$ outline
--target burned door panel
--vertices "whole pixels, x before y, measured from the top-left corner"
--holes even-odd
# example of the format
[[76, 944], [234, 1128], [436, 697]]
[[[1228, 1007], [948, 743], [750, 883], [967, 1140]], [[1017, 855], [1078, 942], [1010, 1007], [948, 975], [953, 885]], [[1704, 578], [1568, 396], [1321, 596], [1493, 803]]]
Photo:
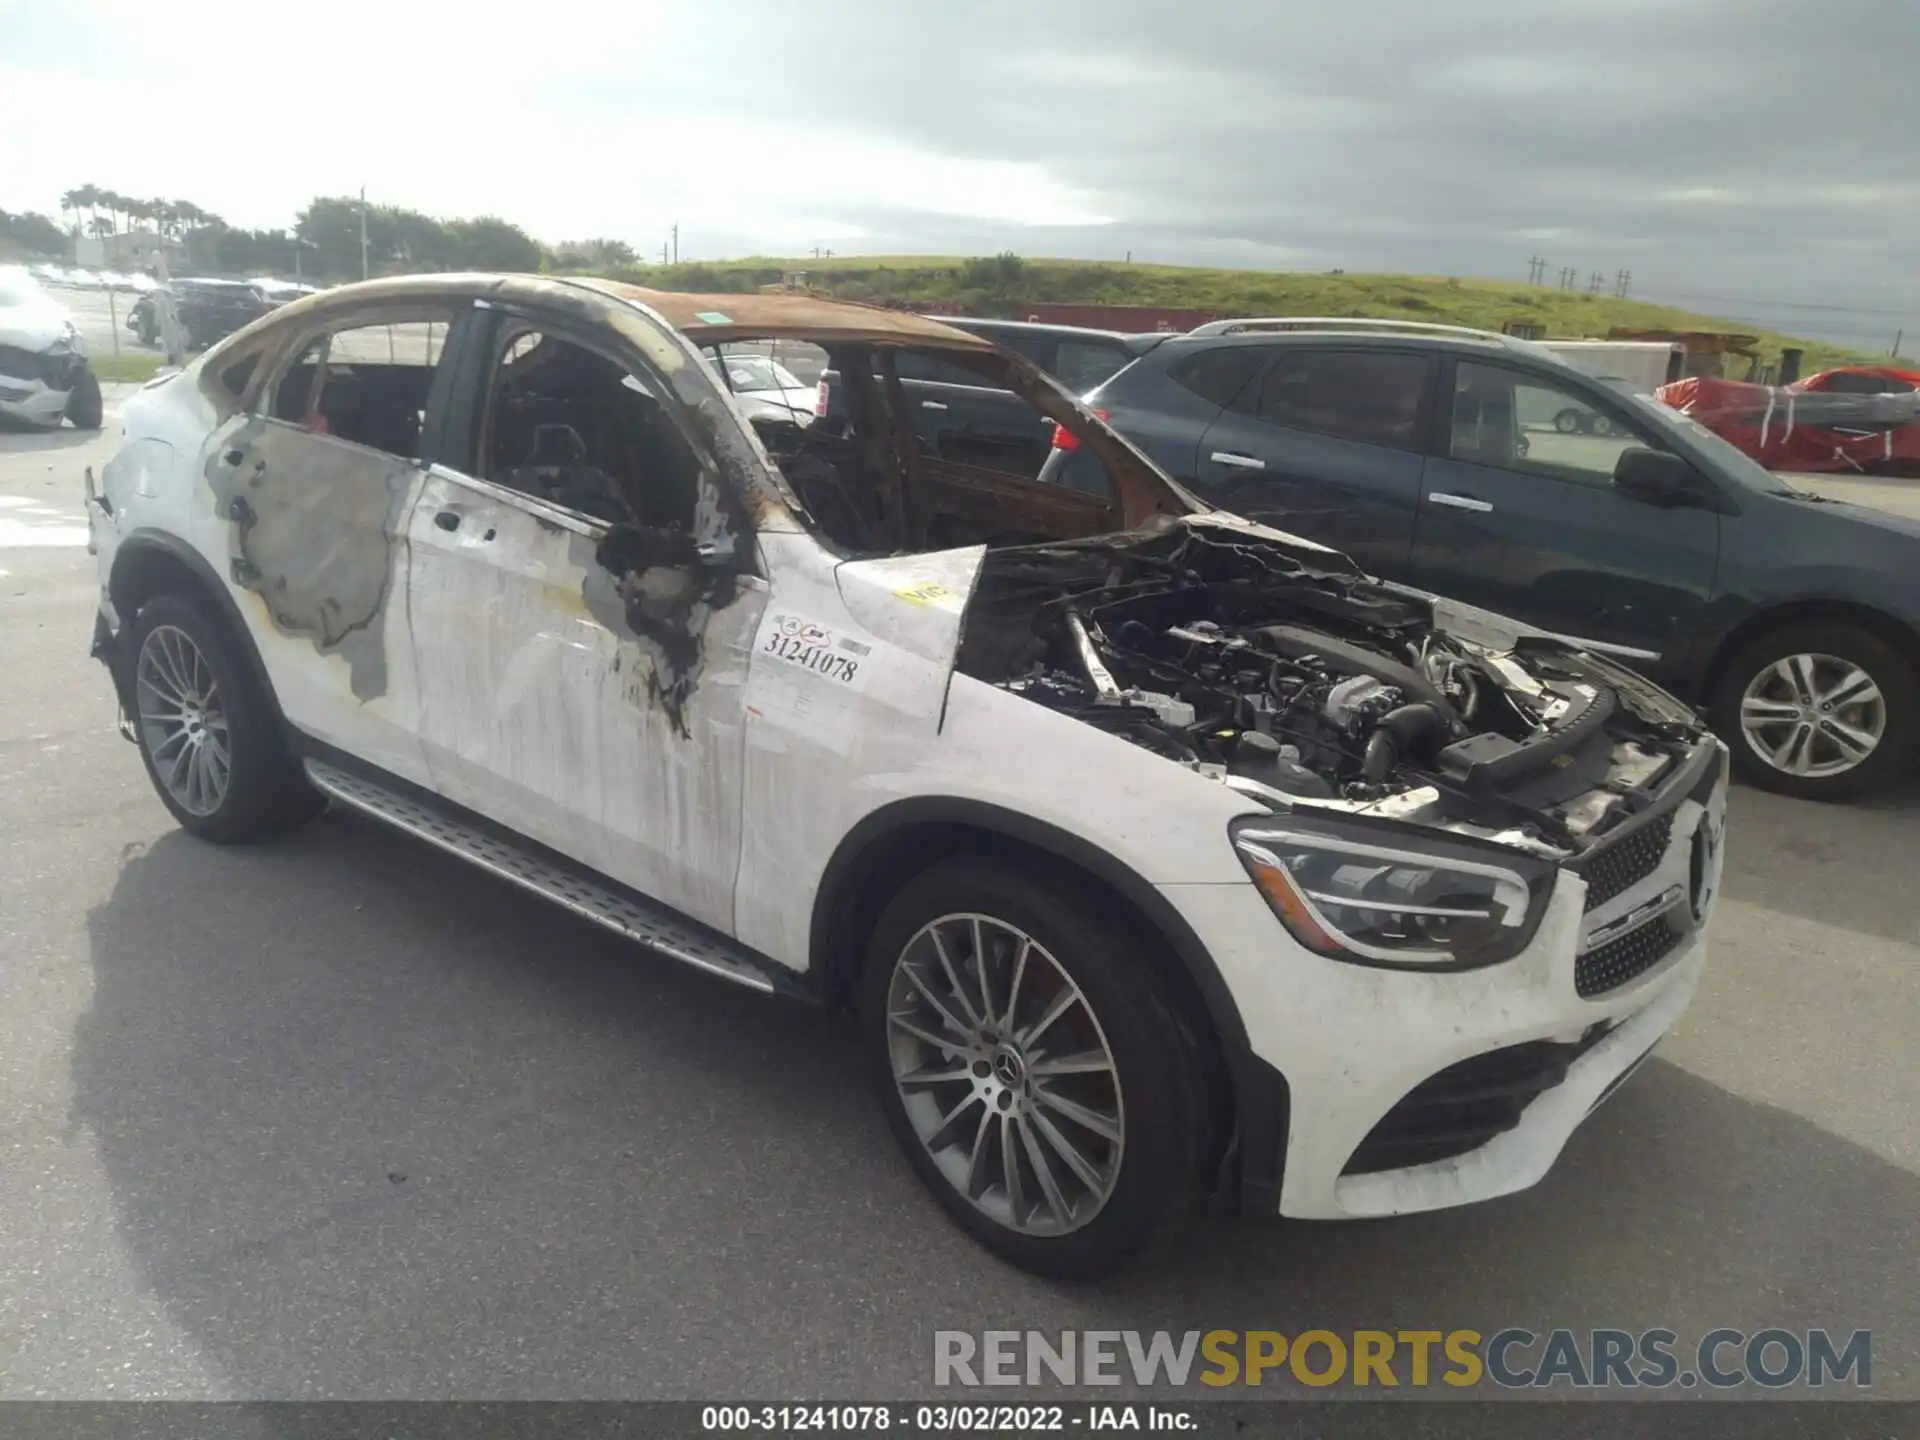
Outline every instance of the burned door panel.
[[421, 696], [421, 736], [435, 787], [454, 800], [719, 929], [730, 930], [739, 844], [741, 756], [747, 653], [765, 601], [759, 582], [667, 564], [613, 572], [599, 558], [609, 527], [438, 469], [428, 475], [410, 530], [412, 569], [408, 608]]
[[207, 503], [225, 541], [224, 570], [251, 628], [284, 713], [298, 727], [411, 779], [425, 773], [414, 729], [416, 701], [405, 629], [406, 519], [423, 474], [417, 465], [371, 448], [269, 418], [241, 416], [216, 429], [202, 457]]

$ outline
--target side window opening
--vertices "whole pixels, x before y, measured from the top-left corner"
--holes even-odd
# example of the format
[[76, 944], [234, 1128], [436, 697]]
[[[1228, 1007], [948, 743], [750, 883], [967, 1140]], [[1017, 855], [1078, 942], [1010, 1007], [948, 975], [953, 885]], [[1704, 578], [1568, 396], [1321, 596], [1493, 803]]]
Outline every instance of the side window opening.
[[1535, 379], [1504, 368], [1463, 361], [1456, 366], [1449, 439], [1450, 458], [1563, 481], [1601, 487], [1610, 486], [1620, 455], [1629, 449], [1652, 448], [1646, 439], [1580, 394], [1543, 379]]
[[445, 319], [386, 322], [344, 328], [313, 339], [276, 383], [269, 414], [310, 431], [377, 449], [404, 460], [418, 459], [428, 396], [444, 350], [450, 323]]
[[1251, 346], [1235, 346], [1203, 351], [1178, 361], [1167, 373], [1176, 384], [1221, 408], [1233, 408], [1260, 368], [1265, 353]]
[[[1114, 528], [1118, 503], [1104, 460], [1090, 451], [1069, 456], [1070, 445], [1056, 448], [1054, 423], [1040, 406], [1017, 392], [1000, 356], [910, 346], [875, 348], [849, 346], [834, 350], [824, 381], [829, 399], [822, 416], [800, 430], [789, 445], [770, 447], [817, 528], [837, 547], [858, 554], [924, 553], [973, 544], [1008, 545], [1093, 534]], [[945, 385], [967, 385], [971, 392], [919, 390], [914, 382], [934, 378]], [[902, 383], [897, 395], [886, 379], [890, 366]], [[1058, 462], [1075, 461], [1069, 475]]]
[[[1253, 401], [1256, 417], [1273, 425], [1353, 441], [1409, 450], [1419, 448], [1418, 420], [1429, 364], [1423, 356], [1398, 353], [1304, 349], [1282, 350], [1262, 380]], [[1236, 408], [1244, 408], [1249, 398], [1243, 394]]]
[[480, 420], [479, 475], [494, 484], [607, 523], [631, 522], [650, 529], [691, 533], [699, 487], [699, 460], [676, 425], [654, 382], [604, 353], [559, 334], [530, 326], [509, 331], [497, 351]]

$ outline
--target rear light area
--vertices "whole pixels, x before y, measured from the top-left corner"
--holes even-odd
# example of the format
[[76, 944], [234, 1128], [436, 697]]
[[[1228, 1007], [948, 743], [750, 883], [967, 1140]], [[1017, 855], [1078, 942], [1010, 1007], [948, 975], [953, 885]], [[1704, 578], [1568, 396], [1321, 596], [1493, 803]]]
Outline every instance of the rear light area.
[[[1051, 446], [1053, 450], [1070, 452], [1077, 450], [1080, 444], [1079, 438], [1057, 422], [1053, 422]], [[1109, 419], [1109, 411], [1102, 409], [1096, 409], [1091, 412], [1103, 422]]]
[[823, 379], [817, 383], [813, 412], [816, 419], [824, 418], [828, 415], [829, 401], [829, 386], [827, 380]]

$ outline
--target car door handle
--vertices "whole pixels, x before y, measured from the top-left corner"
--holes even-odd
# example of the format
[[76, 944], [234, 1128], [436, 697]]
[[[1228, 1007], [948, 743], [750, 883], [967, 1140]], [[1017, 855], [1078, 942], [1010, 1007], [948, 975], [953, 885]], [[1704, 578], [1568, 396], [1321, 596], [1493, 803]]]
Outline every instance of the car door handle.
[[923, 400], [920, 407], [925, 410], [938, 411], [947, 411], [950, 407], [945, 403], [932, 400]]
[[1433, 492], [1428, 495], [1429, 502], [1442, 506], [1479, 513], [1492, 513], [1495, 508], [1491, 503], [1483, 501], [1471, 496], [1440, 492]]
[[437, 527], [448, 532], [456, 531], [461, 523], [461, 516], [455, 511], [441, 511], [435, 515], [434, 522]]
[[1265, 462], [1257, 458], [1234, 452], [1215, 451], [1211, 453], [1210, 458], [1214, 462], [1234, 468], [1257, 470], [1265, 470]]

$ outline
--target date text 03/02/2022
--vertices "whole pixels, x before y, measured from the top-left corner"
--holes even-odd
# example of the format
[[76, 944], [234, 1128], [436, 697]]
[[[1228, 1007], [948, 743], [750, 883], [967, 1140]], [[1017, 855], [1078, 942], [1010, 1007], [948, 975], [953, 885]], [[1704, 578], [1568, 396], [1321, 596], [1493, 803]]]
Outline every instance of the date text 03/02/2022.
[[713, 1405], [701, 1409], [701, 1430], [720, 1433], [863, 1432], [949, 1433], [955, 1431], [1019, 1433], [1124, 1430], [1189, 1432], [1198, 1428], [1191, 1409], [1160, 1404], [1063, 1405], [925, 1404]]

